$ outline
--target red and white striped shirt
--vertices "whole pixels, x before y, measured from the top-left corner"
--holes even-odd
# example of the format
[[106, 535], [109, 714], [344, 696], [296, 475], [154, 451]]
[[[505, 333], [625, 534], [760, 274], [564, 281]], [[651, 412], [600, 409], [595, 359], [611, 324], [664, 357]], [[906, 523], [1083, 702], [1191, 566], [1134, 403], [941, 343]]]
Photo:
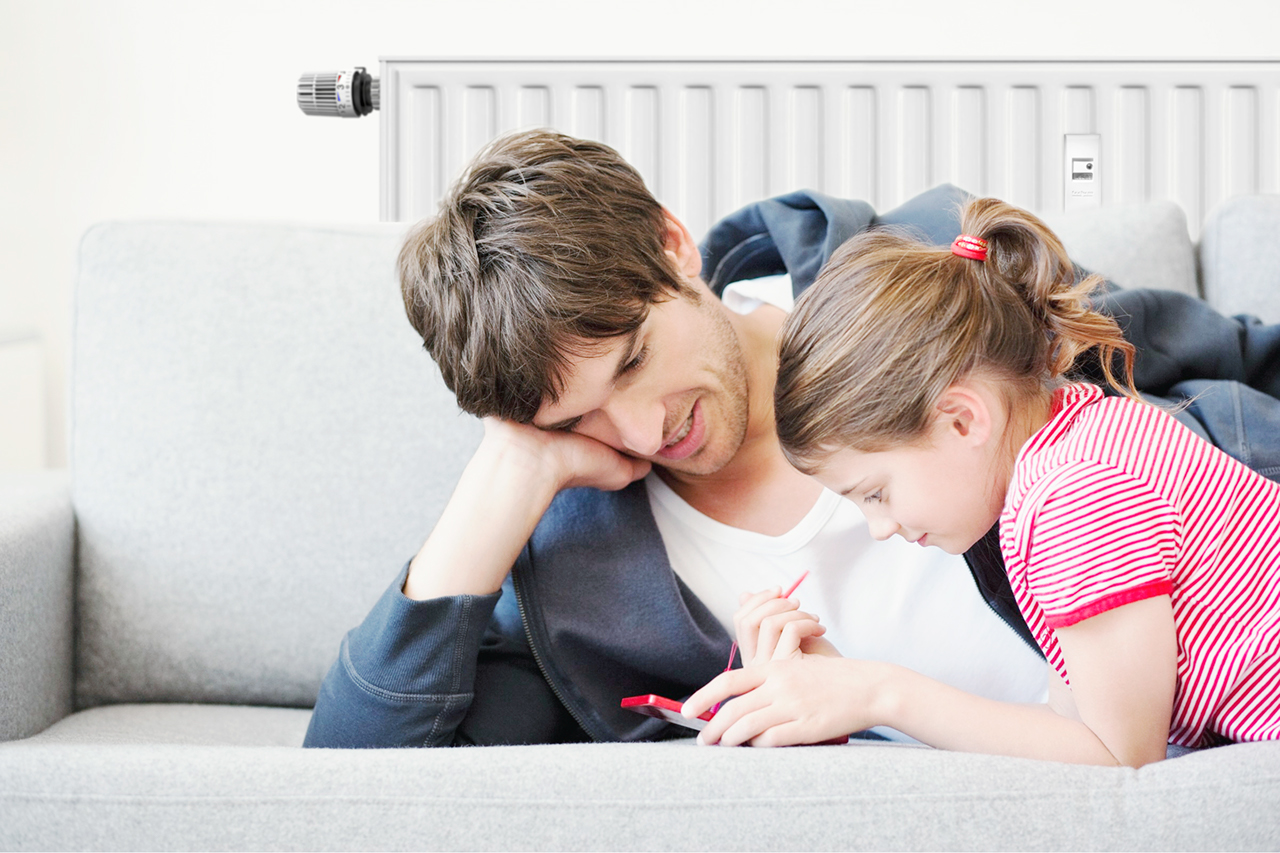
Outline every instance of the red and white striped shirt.
[[1055, 393], [1051, 419], [1020, 450], [1001, 519], [1001, 544], [1013, 590], [1028, 624], [1052, 667], [1071, 683], [1054, 631], [1124, 604], [1163, 594], [1171, 595], [1178, 644], [1177, 683], [1169, 742], [1197, 747], [1227, 739], [1233, 741], [1280, 739], [1280, 485], [1264, 478], [1194, 434], [1164, 411], [1122, 397], [1107, 397], [1094, 385], [1071, 385]]

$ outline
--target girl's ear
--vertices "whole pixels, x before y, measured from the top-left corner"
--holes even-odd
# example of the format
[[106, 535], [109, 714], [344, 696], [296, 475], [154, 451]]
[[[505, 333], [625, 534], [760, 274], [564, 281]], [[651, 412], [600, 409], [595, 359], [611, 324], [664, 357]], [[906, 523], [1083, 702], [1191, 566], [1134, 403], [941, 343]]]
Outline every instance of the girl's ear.
[[958, 383], [946, 389], [936, 402], [937, 426], [940, 432], [969, 446], [982, 447], [994, 436], [994, 420], [996, 413], [993, 409], [994, 401], [971, 384]]
[[695, 278], [700, 275], [702, 263], [701, 255], [696, 242], [686, 226], [669, 211], [663, 208], [665, 222], [664, 245], [665, 252], [674, 260], [676, 268], [689, 278]]

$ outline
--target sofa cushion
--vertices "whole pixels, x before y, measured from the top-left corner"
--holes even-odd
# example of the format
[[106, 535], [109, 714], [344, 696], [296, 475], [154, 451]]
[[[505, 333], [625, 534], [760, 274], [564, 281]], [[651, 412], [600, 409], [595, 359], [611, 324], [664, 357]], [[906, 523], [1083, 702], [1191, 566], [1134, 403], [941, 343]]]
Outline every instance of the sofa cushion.
[[1256, 316], [1267, 322], [1280, 322], [1280, 195], [1249, 195], [1230, 199], [1215, 208], [1206, 219], [1200, 243], [1200, 257], [1205, 299], [1221, 312], [1229, 315], [1246, 314]]
[[1199, 752], [1134, 770], [945, 752], [912, 746], [867, 744], [781, 749], [697, 748], [684, 741], [651, 744], [586, 744], [419, 750], [304, 750], [281, 746], [228, 746], [193, 743], [124, 743], [89, 746], [40, 738], [0, 745], [0, 849], [462, 850], [606, 850], [1275, 849], [1280, 842], [1275, 806], [1280, 788], [1280, 743], [1244, 744]]
[[1109, 206], [1044, 214], [1042, 218], [1062, 240], [1073, 260], [1090, 271], [1101, 274], [1116, 284], [1129, 289], [1152, 288], [1173, 290], [1192, 295], [1200, 295], [1197, 278], [1195, 247], [1190, 238], [1185, 213], [1179, 205], [1171, 201], [1157, 201], [1145, 203]]
[[394, 265], [405, 225], [315, 226], [145, 222], [98, 225], [82, 241], [76, 303], [71, 400], [70, 456], [78, 531], [77, 698], [79, 707], [115, 702], [208, 702], [309, 706], [346, 630], [358, 623], [426, 536], [479, 437], [479, 422], [461, 414], [404, 315]]

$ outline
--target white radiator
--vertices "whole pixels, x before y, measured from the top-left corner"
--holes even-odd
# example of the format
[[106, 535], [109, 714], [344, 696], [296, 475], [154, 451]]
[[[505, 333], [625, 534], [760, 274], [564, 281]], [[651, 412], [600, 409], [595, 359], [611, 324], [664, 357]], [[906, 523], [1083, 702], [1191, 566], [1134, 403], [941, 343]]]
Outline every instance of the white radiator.
[[700, 236], [714, 220], [750, 201], [804, 187], [864, 200], [883, 211], [944, 181], [981, 195], [994, 195], [1042, 214], [1064, 208], [1064, 134], [1099, 134], [1098, 185], [1103, 205], [1169, 198], [1183, 206], [1194, 239], [1205, 214], [1217, 203], [1236, 194], [1280, 191], [1280, 62], [802, 61], [429, 60], [392, 58], [381, 61], [381, 217], [389, 221], [415, 220], [433, 213], [438, 200], [480, 145], [508, 130], [544, 125], [611, 144], [638, 167], [654, 194]]

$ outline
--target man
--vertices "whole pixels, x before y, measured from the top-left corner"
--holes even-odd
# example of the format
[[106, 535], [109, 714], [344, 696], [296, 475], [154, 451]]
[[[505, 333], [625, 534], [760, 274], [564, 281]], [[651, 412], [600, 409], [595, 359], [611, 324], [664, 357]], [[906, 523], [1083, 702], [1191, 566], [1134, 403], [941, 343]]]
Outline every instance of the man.
[[[1038, 701], [1045, 676], [993, 556], [978, 548], [967, 557], [990, 609], [957, 559], [872, 541], [857, 511], [787, 465], [774, 435], [772, 400], [781, 309], [766, 305], [738, 314], [717, 298], [729, 282], [785, 271], [801, 292], [836, 246], [871, 225], [904, 224], [949, 244], [959, 191], [945, 186], [880, 217], [866, 205], [802, 193], [745, 209], [714, 228], [701, 252], [686, 228], [652, 198], [636, 171], [605, 145], [540, 131], [501, 139], [480, 155], [442, 204], [440, 215], [414, 229], [399, 258], [406, 311], [463, 409], [484, 418], [484, 436], [429, 538], [362, 624], [349, 633], [321, 689], [306, 740], [308, 746], [411, 746], [649, 739], [688, 734], [687, 730], [619, 708], [622, 697], [651, 692], [682, 699], [726, 667], [738, 594], [785, 583], [810, 570], [797, 598], [830, 625], [827, 636], [846, 656], [885, 657], [976, 693], [1014, 701]], [[1239, 379], [1280, 345], [1257, 328]], [[1194, 378], [1175, 354], [1164, 372], [1176, 380]], [[1158, 296], [1139, 320], [1172, 310]], [[1218, 318], [1236, 350], [1242, 337]]]

